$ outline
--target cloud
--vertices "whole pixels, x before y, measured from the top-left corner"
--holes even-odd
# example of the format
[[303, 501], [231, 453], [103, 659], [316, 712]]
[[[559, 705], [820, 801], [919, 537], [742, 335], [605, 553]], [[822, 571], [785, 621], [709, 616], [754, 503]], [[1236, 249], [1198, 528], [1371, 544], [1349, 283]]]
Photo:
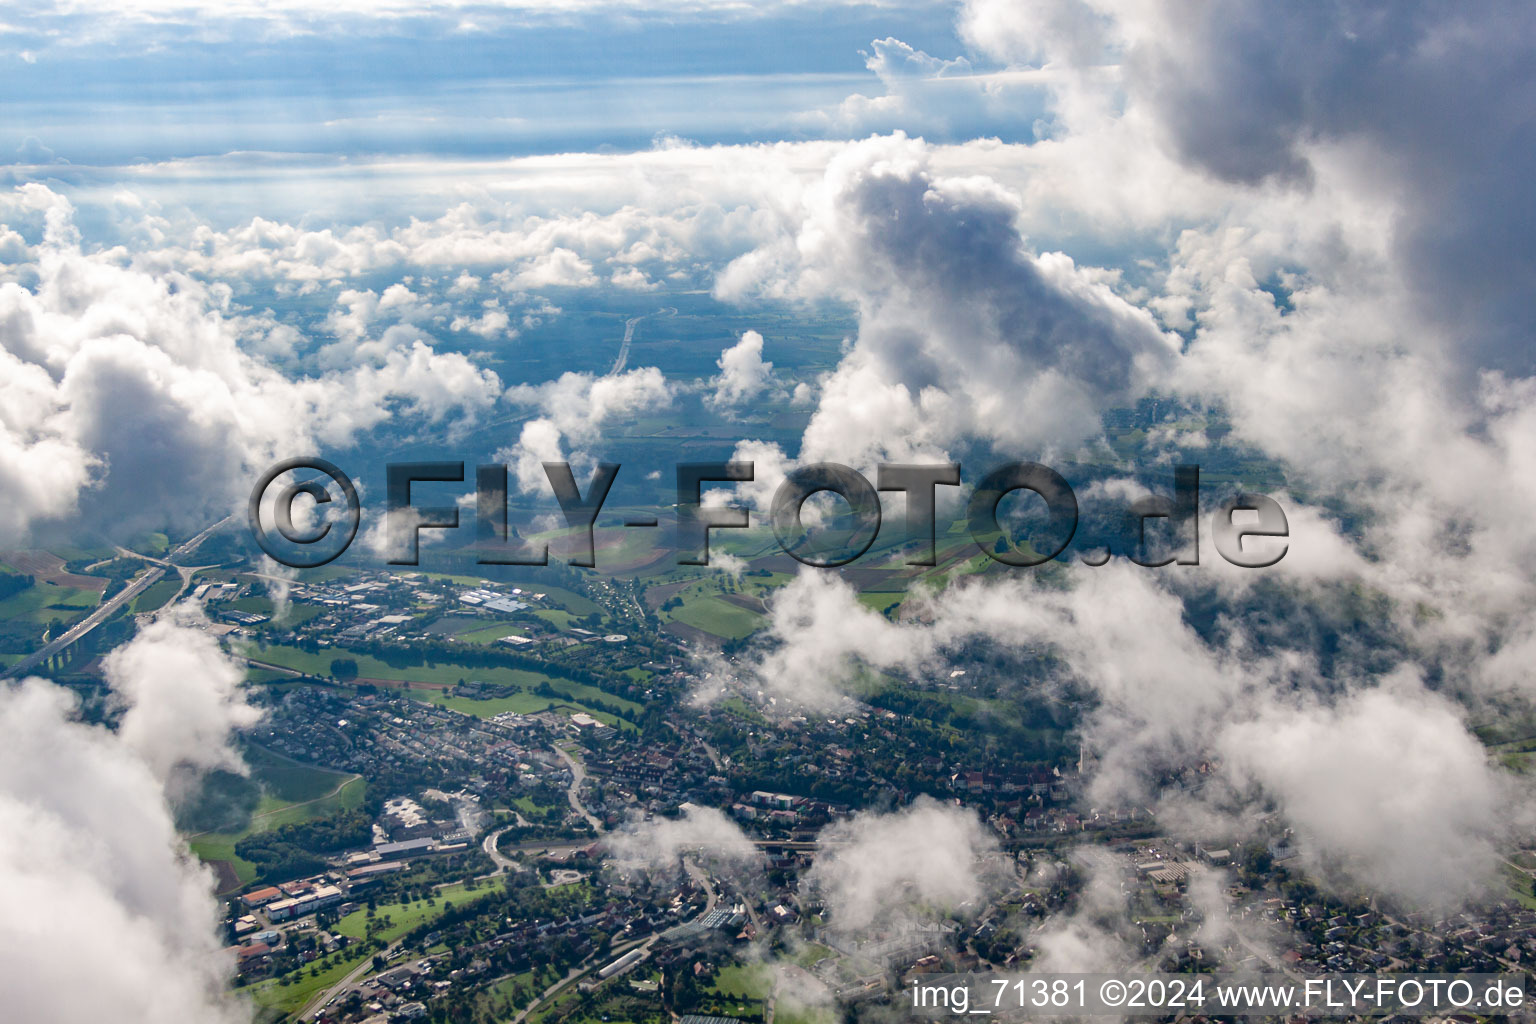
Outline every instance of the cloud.
[[722, 351], [717, 363], [721, 373], [714, 380], [714, 393], [707, 398], [707, 402], [716, 408], [727, 409], [739, 407], [757, 398], [767, 384], [773, 369], [773, 363], [762, 359], [764, 343], [763, 335], [748, 329], [735, 345]]
[[[621, 373], [602, 376], [568, 371], [555, 380], [535, 385], [517, 385], [506, 392], [508, 401], [540, 409], [542, 415], [525, 423], [516, 445], [497, 454], [511, 465], [519, 487], [527, 493], [547, 492], [548, 483], [541, 464], [545, 461], [563, 461], [565, 443], [587, 446], [599, 439], [604, 424], [670, 405], [675, 389], [656, 367], [641, 367]], [[579, 449], [571, 454], [573, 463], [590, 463], [596, 461]]]
[[[1205, 547], [1198, 580], [1123, 567], [1068, 571], [1064, 587], [982, 580], [910, 600], [901, 626], [872, 613], [830, 578], [794, 581], [774, 604], [769, 635], [736, 668], [743, 684], [784, 702], [829, 707], [860, 670], [927, 673], [973, 641], [1054, 650], [1059, 674], [1026, 685], [1077, 687], [1089, 701], [1084, 734], [1102, 757], [1091, 799], [1157, 801], [1173, 820], [1228, 823], [1258, 802], [1274, 802], [1309, 827], [1308, 855], [1346, 885], [1377, 870], [1403, 898], [1418, 898], [1426, 872], [1410, 851], [1361, 842], [1345, 814], [1295, 801], [1294, 759], [1359, 768], [1359, 783], [1338, 782], [1341, 808], [1381, 798], [1376, 748], [1338, 748], [1397, 664], [1413, 664], [1446, 698], [1393, 683], [1404, 717], [1382, 719], [1405, 742], [1445, 735], [1443, 772], [1482, 794], [1502, 784], [1475, 771], [1448, 698], [1536, 697], [1529, 679], [1536, 553], [1526, 511], [1536, 500], [1536, 392], [1530, 360], [1530, 76], [1523, 71], [1534, 19], [1512, 4], [1484, 13], [1384, 4], [1327, 8], [969, 0], [958, 14], [974, 68], [938, 59], [890, 37], [866, 57], [887, 95], [845, 104], [851, 118], [954, 122], [950, 90], [1006, 92], [1010, 80], [1047, 93], [1029, 146], [985, 138], [944, 146], [897, 134], [858, 142], [706, 147], [669, 140], [644, 153], [565, 155], [483, 163], [375, 161], [351, 172], [406, 196], [398, 225], [256, 218], [224, 229], [140, 211], [123, 227], [138, 248], [83, 254], [64, 198], [35, 185], [8, 196], [0, 306], [0, 484], [13, 499], [0, 514], [0, 532], [179, 498], [166, 465], [220, 482], [290, 441], [294, 422], [316, 441], [357, 437], [398, 401], [439, 422], [488, 407], [498, 389], [467, 362], [436, 353], [424, 328], [436, 314], [426, 284], [367, 285], [413, 266], [508, 289], [682, 283], [730, 301], [836, 299], [853, 305], [859, 325], [831, 373], [794, 391], [815, 413], [799, 444], [745, 438], [735, 450], [761, 460], [751, 495], [766, 508], [769, 470], [825, 458], [858, 464], [987, 450], [1044, 459], [1093, 444], [1104, 413], [1154, 391], [1206, 413], [1244, 458], [1279, 463], [1294, 540], [1285, 562], [1260, 577], [1227, 568]], [[542, 459], [585, 458], [607, 422], [662, 405], [672, 390], [656, 370], [602, 378], [576, 373], [508, 395], [535, 410], [512, 454], [522, 486], [543, 491]], [[338, 293], [332, 322], [345, 337], [316, 377], [295, 381], [275, 367], [304, 353], [267, 318], [230, 312], [229, 294], [246, 282]], [[229, 158], [136, 169], [136, 181], [176, 191], [250, 166]], [[716, 399], [765, 385], [767, 362], [744, 339], [721, 357]], [[1474, 869], [1501, 839], [1480, 796], [1462, 808], [1474, 855], [1463, 864], [1432, 847], [1425, 863]], [[1256, 734], [1195, 792], [1165, 780], [1235, 741]], [[1146, 449], [1158, 459], [1221, 435], [1156, 425]], [[492, 306], [459, 317], [459, 329], [496, 328]], [[506, 325], [546, 315], [508, 295]], [[356, 178], [327, 167], [335, 210]], [[1412, 821], [1444, 803], [1428, 784]], [[156, 456], [137, 458], [123, 438], [145, 439]], [[468, 200], [441, 208], [447, 182]]]
[[207, 625], [199, 611], [172, 610], [139, 631], [132, 641], [111, 652], [103, 662], [107, 683], [126, 707], [117, 729], [118, 740], [148, 766], [162, 786], [170, 787], [178, 772], [199, 775], [213, 769], [243, 771], [243, 761], [227, 743], [231, 730], [255, 724], [261, 713], [246, 703], [240, 688], [245, 675], [239, 666], [221, 651], [213, 636], [199, 627]]
[[785, 711], [804, 707], [824, 709], [837, 704], [848, 681], [862, 666], [893, 666], [911, 657], [919, 640], [858, 601], [855, 589], [837, 575], [806, 569], [774, 594], [769, 606], [769, 625], [757, 648], [741, 659], [740, 674], [742, 683], [777, 701], [785, 701]]
[[1510, 227], [1536, 218], [1536, 206], [1526, 185], [1535, 166], [1536, 132], [1524, 115], [1536, 93], [1521, 59], [1536, 31], [1536, 17], [1522, 4], [1503, 3], [1475, 12], [1374, 3], [1347, 9], [1158, 9], [1134, 28], [1128, 58], [1132, 84], [1154, 109], [1183, 158], [1219, 176], [1247, 183], [1271, 180], [1303, 185], [1316, 179], [1313, 151], [1332, 145], [1359, 147], [1357, 186], [1400, 189], [1393, 248], [1415, 290], [1415, 309], [1456, 336], [1464, 358], [1481, 367], [1528, 373], [1533, 369], [1527, 342], [1536, 321], [1525, 298], [1536, 275], [1536, 260], [1525, 234]]
[[738, 826], [717, 809], [686, 803], [680, 807], [681, 816], [676, 818], [654, 817], [648, 820], [633, 820], [604, 839], [613, 867], [623, 871], [638, 871], [667, 875], [680, 872], [682, 859], [686, 856], [718, 873], [739, 879], [758, 873], [765, 862], [763, 854]]
[[[1409, 905], [1432, 905], [1478, 893], [1512, 826], [1529, 818], [1528, 800], [1516, 799], [1509, 776], [1491, 764], [1450, 699], [1429, 692], [1408, 670], [1374, 671], [1340, 651], [1341, 667], [1324, 676], [1319, 663], [1317, 626], [1280, 625], [1295, 634], [1293, 650], [1282, 640], [1255, 640], [1270, 609], [1261, 594], [1245, 594], [1250, 620], [1232, 620], [1212, 636], [1201, 636], [1185, 621], [1186, 603], [1147, 569], [1116, 561], [1105, 567], [1074, 569], [1063, 586], [1016, 579], [962, 581], [938, 593], [910, 595], [904, 621], [893, 623], [862, 605], [852, 587], [832, 574], [806, 572], [784, 587], [771, 603], [768, 634], [731, 664], [711, 666], [789, 707], [828, 708], [845, 699], [858, 672], [881, 671], [921, 684], [983, 641], [993, 657], [1049, 651], [1063, 673], [1019, 679], [1021, 693], [1059, 692], [1068, 683], [1087, 701], [1080, 732], [1097, 761], [1086, 780], [1089, 806], [1155, 806], [1166, 829], [1193, 837], [1248, 834], [1257, 811], [1275, 811], [1296, 829], [1308, 860], [1337, 885], [1367, 884]], [[1278, 607], [1303, 599], [1325, 623], [1335, 598], [1304, 574]], [[1206, 777], [1203, 787], [1173, 780]]]
[[501, 308], [499, 299], [488, 299], [481, 303], [483, 311], [479, 317], [473, 318], [462, 315], [456, 317], [451, 321], [450, 329], [456, 331], [467, 331], [487, 340], [499, 338], [508, 339], [516, 336], [517, 332], [509, 329], [510, 319], [509, 314]]
[[908, 807], [892, 813], [862, 812], [847, 821], [826, 826], [817, 838], [821, 849], [805, 881], [826, 900], [830, 927], [848, 935], [864, 937], [868, 932], [928, 914], [947, 914], [980, 900], [989, 890], [989, 876], [996, 865], [996, 840], [972, 810], [942, 804], [921, 796]]
[[174, 271], [154, 273], [124, 265], [118, 254], [82, 252], [67, 200], [31, 186], [20, 193], [34, 208], [46, 205], [48, 225], [27, 269], [36, 283], [0, 282], [0, 378], [6, 399], [0, 412], [0, 486], [11, 498], [0, 513], [0, 536], [14, 543], [35, 528], [71, 518], [118, 534], [168, 523], [202, 525], [238, 506], [254, 472], [285, 455], [348, 442], [364, 431], [401, 414], [427, 422], [462, 416], [466, 424], [498, 398], [499, 380], [459, 355], [436, 352], [420, 335], [372, 348], [359, 347], [354, 360], [320, 375], [293, 379], [242, 346], [242, 323], [226, 313], [227, 294]]
[[852, 145], [829, 162], [822, 186], [807, 197], [808, 211], [792, 247], [769, 246], [737, 260], [720, 275], [715, 291], [728, 299], [767, 294], [834, 295], [857, 304], [860, 328], [851, 350], [822, 385], [820, 400], [802, 440], [801, 458], [861, 464], [939, 454], [963, 439], [982, 439], [1007, 452], [1038, 452], [1096, 434], [1103, 410], [1129, 403], [1174, 371], [1179, 347], [1147, 314], [1116, 295], [1110, 276], [1080, 267], [1063, 253], [1031, 253], [1019, 229], [1020, 202], [1013, 192], [982, 176], [948, 178], [932, 172], [928, 147], [899, 135]]
[[1352, 694], [1331, 707], [1317, 702], [1292, 707], [1278, 702], [1250, 721], [1234, 724], [1221, 738], [1219, 749], [1236, 779], [1252, 781], [1273, 797], [1297, 830], [1312, 869], [1414, 904], [1447, 908], [1484, 891], [1498, 865], [1498, 846], [1529, 817], [1529, 806], [1515, 796], [1512, 779], [1497, 770], [1455, 706], [1404, 673], [1378, 688]]
[[207, 635], [190, 626], [165, 623], [113, 655], [112, 683], [128, 705], [120, 733], [78, 722], [76, 700], [69, 691], [35, 678], [0, 689], [0, 896], [10, 910], [0, 922], [0, 967], [9, 1013], [20, 1019], [79, 1023], [103, 1019], [204, 1021], [221, 1024], [250, 1020], [250, 1009], [227, 991], [233, 966], [220, 951], [212, 874], [189, 855], [175, 831], [165, 789], [173, 765], [228, 765], [228, 731], [250, 720], [249, 709], [231, 694], [229, 682], [239, 670], [219, 654]]
[[523, 269], [512, 275], [508, 281], [508, 288], [530, 290], [553, 287], [582, 287], [597, 283], [591, 264], [569, 249], [557, 247], [539, 257]]
[[1110, 852], [1092, 847], [1081, 847], [1071, 851], [1072, 866], [1081, 877], [1082, 885], [1076, 904], [1067, 913], [1052, 915], [1030, 939], [1037, 952], [1031, 962], [1031, 970], [1044, 973], [1067, 972], [1098, 972], [1121, 969], [1134, 962], [1133, 950], [1121, 934], [1128, 917], [1126, 896], [1123, 886], [1124, 864]]

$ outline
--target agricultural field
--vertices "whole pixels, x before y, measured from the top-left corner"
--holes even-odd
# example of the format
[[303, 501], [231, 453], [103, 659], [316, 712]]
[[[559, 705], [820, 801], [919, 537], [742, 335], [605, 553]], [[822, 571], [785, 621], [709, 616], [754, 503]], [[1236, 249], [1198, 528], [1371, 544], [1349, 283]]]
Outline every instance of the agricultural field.
[[0, 620], [14, 620], [27, 622], [43, 627], [56, 618], [68, 625], [82, 618], [100, 603], [101, 590], [65, 586], [40, 580], [31, 587], [0, 601]]
[[257, 867], [235, 855], [234, 845], [248, 835], [327, 816], [340, 810], [354, 809], [362, 805], [366, 790], [366, 782], [358, 775], [333, 771], [297, 762], [253, 744], [246, 744], [242, 755], [251, 770], [251, 777], [261, 788], [260, 797], [245, 827], [235, 831], [207, 832], [189, 836], [189, 846], [199, 858], [213, 866], [219, 875], [220, 891], [227, 891], [254, 880]]
[[159, 580], [134, 599], [131, 605], [131, 613], [142, 614], [154, 611], [164, 606], [178, 591], [181, 585], [180, 578], [174, 577]]
[[[367, 655], [353, 654], [337, 648], [315, 654], [285, 645], [248, 645], [242, 653], [255, 661], [316, 675], [328, 676], [333, 659], [344, 657], [357, 661], [360, 680], [416, 684], [414, 689], [434, 691], [468, 680], [477, 680], [493, 684], [518, 686], [528, 697], [543, 682], [579, 702], [595, 701], [637, 712], [641, 710], [639, 704], [590, 685], [563, 678], [551, 677], [534, 671], [496, 666], [474, 666], [443, 662], [412, 666], [394, 666]], [[446, 703], [458, 710], [447, 695], [437, 692], [429, 699], [435, 703]], [[464, 711], [483, 717], [500, 712], [482, 709]], [[492, 702], [468, 700], [466, 707]]]

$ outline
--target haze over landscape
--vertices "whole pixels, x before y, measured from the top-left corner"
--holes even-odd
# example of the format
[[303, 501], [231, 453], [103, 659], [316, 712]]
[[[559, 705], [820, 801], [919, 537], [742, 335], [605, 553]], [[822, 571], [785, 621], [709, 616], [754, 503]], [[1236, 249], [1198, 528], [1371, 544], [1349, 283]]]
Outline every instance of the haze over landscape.
[[[1261, 970], [1292, 979], [1357, 972], [1523, 972], [1536, 954], [1536, 617], [1536, 304], [1535, 14], [1524, 4], [1127, 3], [1091, 0], [830, 3], [612, 0], [338, 3], [78, 2], [5, 6], [0, 43], [0, 693], [0, 984], [15, 1020], [797, 1024], [896, 1019], [901, 989], [923, 974]], [[268, 468], [291, 457], [327, 459], [361, 496], [356, 541], [318, 568], [259, 547], [247, 511]], [[826, 492], [804, 504], [798, 541], [775, 531], [773, 504], [785, 477], [828, 462], [853, 469], [881, 509], [878, 530]], [[1076, 502], [1075, 528], [1058, 537], [1042, 499], [987, 475], [1021, 462], [1051, 467]], [[701, 514], [748, 519], [708, 531], [709, 564], [693, 564], [681, 465], [734, 462], [753, 474], [705, 473]], [[457, 514], [457, 528], [390, 529], [390, 465], [419, 464], [409, 503]], [[589, 536], [555, 497], [560, 463], [583, 495], [606, 463], [619, 466]], [[947, 467], [928, 541], [893, 466]], [[342, 539], [344, 497], [332, 479], [327, 502], [291, 501], [298, 527]], [[477, 498], [478, 467], [505, 467], [505, 498]], [[797, 556], [839, 545], [858, 556], [817, 568]]]

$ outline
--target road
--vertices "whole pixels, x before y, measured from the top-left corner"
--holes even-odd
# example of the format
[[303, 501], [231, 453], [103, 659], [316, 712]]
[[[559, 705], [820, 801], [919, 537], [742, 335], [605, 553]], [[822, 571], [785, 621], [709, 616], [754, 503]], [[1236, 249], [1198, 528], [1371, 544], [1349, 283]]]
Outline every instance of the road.
[[[641, 940], [613, 947], [604, 957], [587, 965], [574, 968], [565, 976], [548, 987], [514, 1019], [513, 1024], [520, 1024], [527, 1016], [565, 988], [634, 948], [651, 949], [656, 943], [680, 936], [695, 928], [696, 922], [715, 909], [719, 900], [719, 895], [706, 871], [685, 857], [683, 865], [688, 874], [706, 892], [707, 902], [702, 911], [693, 918]], [[310, 1020], [333, 1000], [345, 994], [372, 970], [373, 960], [371, 956], [362, 960], [354, 969], [332, 986], [316, 994], [299, 1013], [299, 1020]], [[481, 846], [497, 866], [497, 874], [511, 870], [521, 870], [521, 866], [503, 855], [496, 848], [496, 841], [510, 826], [506, 826], [488, 834]], [[515, 849], [575, 849], [579, 844], [520, 843]], [[386, 958], [398, 948], [401, 942], [397, 941], [382, 951]]]
[[666, 314], [675, 316], [678, 309], [671, 307], [665, 307], [652, 314], [647, 314], [631, 318], [625, 322], [625, 330], [620, 349], [613, 366], [609, 372], [609, 376], [615, 376], [621, 373], [626, 366], [635, 329], [638, 323], [650, 316]]
[[686, 858], [683, 865], [689, 874], [707, 893], [706, 907], [692, 919], [632, 943], [612, 947], [605, 956], [584, 967], [573, 968], [567, 975], [547, 988], [526, 1007], [513, 1018], [512, 1024], [519, 1024], [551, 998], [579, 979], [637, 948], [648, 952], [655, 944], [687, 933], [695, 927], [695, 923], [714, 910], [718, 901], [718, 894], [711, 883], [708, 874]]
[[199, 572], [214, 567], [213, 565], [193, 566], [179, 565], [166, 560], [156, 558], [119, 546], [115, 549], [120, 557], [138, 559], [178, 573], [181, 582], [177, 592], [164, 606], [168, 606], [178, 601], [189, 588], [194, 576]]
[[138, 555], [152, 566], [129, 582], [120, 592], [100, 605], [85, 618], [39, 650], [11, 666], [0, 674], [0, 678], [15, 677], [27, 672], [66, 649], [109, 618], [115, 611], [157, 582], [165, 575], [166, 567], [178, 557], [194, 550], [209, 536], [233, 517], [226, 517], [177, 547], [162, 561]]
[[695, 737], [698, 742], [717, 770], [724, 772], [726, 765], [724, 761], [714, 747], [701, 737]]
[[502, 854], [497, 848], [497, 842], [501, 836], [515, 826], [508, 825], [488, 833], [482, 843], [483, 850], [496, 866], [496, 870], [491, 877], [513, 871], [521, 870], [521, 866], [515, 861]]
[[127, 602], [133, 599], [164, 576], [166, 570], [157, 566], [147, 569], [134, 579], [117, 594], [99, 606], [82, 620], [32, 654], [14, 664], [0, 674], [0, 678], [15, 677], [26, 673], [69, 647], [103, 622]]
[[[719, 896], [708, 873], [691, 859], [684, 857], [682, 862], [685, 871], [693, 881], [703, 889], [707, 897], [706, 905], [698, 918], [706, 916], [715, 909], [718, 903]], [[669, 934], [687, 926], [690, 922], [686, 922], [682, 925], [675, 926], [665, 934]]]
[[645, 315], [628, 319], [625, 324], [625, 330], [620, 349], [613, 366], [609, 372], [609, 376], [615, 376], [623, 372], [626, 365], [635, 328]]
[[599, 836], [606, 831], [604, 824], [590, 812], [580, 800], [579, 794], [582, 782], [587, 776], [581, 764], [564, 749], [556, 744], [553, 749], [558, 756], [565, 761], [572, 774], [572, 780], [567, 792], [569, 805], [590, 824]]
[[[373, 969], [374, 956], [365, 956], [357, 966], [333, 986], [317, 993], [301, 1010], [297, 1016], [298, 1020], [308, 1020], [314, 1017], [331, 1002], [347, 992], [361, 978]], [[401, 946], [401, 940], [397, 940], [378, 954], [387, 958]]]

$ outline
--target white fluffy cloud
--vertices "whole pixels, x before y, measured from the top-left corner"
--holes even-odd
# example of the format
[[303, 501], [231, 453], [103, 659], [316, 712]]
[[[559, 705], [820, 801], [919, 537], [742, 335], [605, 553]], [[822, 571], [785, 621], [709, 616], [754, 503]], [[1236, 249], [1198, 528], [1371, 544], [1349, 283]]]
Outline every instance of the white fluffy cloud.
[[162, 786], [170, 786], [179, 768], [200, 774], [215, 769], [243, 771], [243, 763], [228, 743], [230, 729], [250, 726], [260, 718], [258, 710], [247, 705], [240, 690], [244, 675], [239, 665], [223, 654], [212, 635], [198, 628], [201, 613], [172, 611], [141, 630], [131, 642], [109, 653], [103, 665], [108, 684], [127, 708], [118, 726], [118, 739], [149, 767]]
[[82, 252], [68, 202], [36, 186], [26, 186], [12, 205], [47, 203], [48, 226], [29, 263], [0, 286], [0, 363], [6, 400], [0, 407], [0, 488], [11, 496], [0, 515], [0, 535], [13, 542], [35, 526], [77, 514], [96, 527], [129, 530], [172, 521], [199, 525], [236, 507], [253, 473], [278, 458], [342, 443], [402, 412], [428, 422], [475, 415], [495, 402], [500, 390], [498, 378], [458, 355], [439, 353], [417, 335], [369, 349], [360, 345], [346, 367], [295, 379], [243, 348], [239, 320], [227, 314], [228, 291], [203, 285], [179, 272], [151, 273], [125, 264], [121, 252]]
[[829, 162], [824, 181], [806, 194], [807, 211], [796, 235], [741, 257], [722, 273], [716, 292], [729, 298], [756, 294], [833, 295], [856, 303], [861, 324], [853, 348], [826, 382], [803, 442], [802, 458], [867, 464], [884, 457], [899, 460], [943, 451], [966, 438], [984, 439], [1011, 453], [1069, 444], [1096, 433], [1103, 410], [1128, 403], [1168, 377], [1178, 357], [1178, 341], [1159, 330], [1152, 316], [1118, 297], [1104, 274], [1079, 267], [1065, 254], [1031, 252], [1016, 223], [1022, 208], [1015, 193], [984, 176], [948, 177], [933, 170], [927, 145], [898, 136], [853, 145]]
[[[670, 141], [636, 154], [575, 154], [437, 169], [473, 199], [389, 227], [252, 222], [181, 238], [174, 224], [146, 216], [135, 230], [161, 241], [130, 267], [122, 251], [84, 255], [72, 237], [67, 202], [36, 186], [17, 192], [0, 244], [10, 283], [0, 287], [0, 484], [10, 496], [0, 533], [144, 500], [161, 512], [182, 494], [167, 466], [218, 481], [289, 443], [297, 422], [317, 441], [354, 436], [401, 400], [429, 419], [494, 401], [495, 381], [429, 345], [426, 291], [403, 282], [375, 295], [361, 277], [419, 266], [451, 276], [464, 296], [488, 278], [504, 291], [685, 282], [727, 300], [836, 298], [854, 305], [859, 327], [830, 375], [795, 392], [816, 407], [799, 447], [743, 438], [736, 452], [759, 459], [759, 508], [777, 470], [814, 459], [867, 463], [976, 449], [1046, 459], [1093, 442], [1103, 412], [1157, 389], [1230, 420], [1233, 441], [1280, 463], [1294, 488], [1353, 518], [1347, 534], [1323, 511], [1291, 498], [1292, 554], [1260, 584], [1205, 554], [1201, 585], [1140, 569], [1073, 570], [1066, 589], [973, 583], [912, 604], [920, 616], [899, 627], [864, 608], [830, 576], [796, 580], [773, 606], [771, 633], [744, 681], [781, 700], [825, 706], [859, 665], [921, 673], [970, 638], [1053, 645], [1066, 674], [1095, 700], [1084, 729], [1102, 758], [1094, 799], [1192, 800], [1208, 822], [1229, 794], [1159, 793], [1155, 769], [1222, 754], [1229, 768], [1211, 779], [1277, 803], [1302, 830], [1313, 862], [1417, 898], [1433, 870], [1474, 872], [1500, 835], [1489, 795], [1501, 792], [1451, 705], [1402, 682], [1382, 690], [1383, 663], [1414, 662], [1447, 694], [1488, 689], [1530, 699], [1536, 554], [1526, 510], [1536, 504], [1536, 385], [1531, 360], [1530, 13], [1512, 4], [1474, 13], [1451, 7], [1124, 4], [1101, 0], [968, 0], [958, 16], [973, 57], [1007, 64], [985, 83], [896, 39], [880, 39], [868, 58], [888, 95], [844, 105], [849, 123], [945, 115], [938, 90], [1027, 82], [1049, 98], [1029, 145], [925, 143], [899, 134], [857, 142], [701, 147]], [[540, 461], [583, 455], [607, 422], [665, 404], [672, 387], [650, 368], [601, 378], [577, 373], [508, 396], [536, 410], [511, 454], [522, 487], [544, 490]], [[225, 282], [263, 276], [291, 290], [337, 288], [339, 345], [323, 376], [293, 381], [250, 353], [294, 350], [273, 326], [226, 313], [227, 291], [185, 275]], [[1392, 843], [1371, 843], [1351, 830], [1381, 800], [1387, 747], [1346, 742], [1374, 718], [1398, 741], [1439, 751], [1428, 762], [1472, 796], [1455, 809], [1430, 781], [1413, 787]], [[714, 397], [723, 408], [759, 392], [769, 367], [749, 335], [722, 355]], [[1357, 646], [1388, 630], [1397, 641], [1334, 670], [1303, 620], [1312, 614]], [[1185, 598], [1215, 590], [1244, 614], [1201, 635], [1189, 625]], [[455, 329], [494, 334], [509, 326], [525, 296], [506, 296], [459, 318]], [[385, 161], [368, 170], [390, 188], [438, 197], [417, 166]], [[1469, 837], [1467, 860], [1422, 837], [1442, 811]], [[1346, 590], [1381, 603], [1368, 624], [1338, 613]], [[1312, 762], [1335, 767], [1326, 807], [1309, 802]], [[48, 235], [19, 230], [25, 218], [43, 219]], [[1197, 443], [1164, 429], [1153, 444]]]
[[[970, 580], [933, 595], [909, 597], [913, 613], [897, 625], [861, 605], [853, 588], [831, 575], [806, 572], [779, 592], [771, 607], [769, 636], [739, 660], [740, 682], [789, 706], [832, 707], [859, 670], [903, 672], [921, 682], [978, 639], [1018, 653], [1049, 649], [1061, 660], [1067, 680], [1092, 698], [1082, 734], [1099, 761], [1088, 779], [1091, 806], [1157, 805], [1167, 827], [1209, 834], [1241, 834], [1251, 826], [1243, 808], [1275, 808], [1298, 831], [1302, 851], [1323, 876], [1345, 885], [1363, 882], [1412, 905], [1441, 905], [1483, 890], [1500, 843], [1531, 820], [1532, 804], [1487, 757], [1453, 702], [1428, 691], [1411, 673], [1399, 672], [1380, 683], [1351, 677], [1341, 698], [1336, 684], [1320, 677], [1312, 650], [1261, 652], [1235, 627], [1225, 647], [1206, 642], [1183, 621], [1184, 603], [1145, 568], [1115, 564], [1074, 570], [1067, 588], [1017, 580]], [[1165, 784], [1168, 775], [1204, 763], [1218, 766], [1213, 782], [1200, 791]]]
[[683, 804], [678, 818], [654, 817], [648, 820], [633, 820], [604, 839], [613, 866], [623, 871], [641, 871], [665, 876], [682, 871], [682, 859], [686, 856], [727, 876], [746, 877], [762, 868], [764, 857], [752, 841], [736, 824], [715, 808]]
[[[603, 376], [568, 371], [555, 380], [536, 385], [519, 385], [508, 390], [507, 399], [518, 404], [536, 407], [543, 414], [525, 423], [516, 445], [497, 456], [510, 463], [519, 487], [529, 493], [546, 492], [549, 486], [541, 463], [566, 460], [565, 444], [585, 446], [599, 439], [603, 425], [611, 421], [670, 405], [675, 389], [656, 367], [645, 367]], [[580, 448], [569, 455], [574, 464], [594, 461]]]
[[1274, 706], [1252, 720], [1232, 725], [1220, 739], [1220, 751], [1237, 778], [1254, 782], [1275, 798], [1297, 830], [1313, 869], [1423, 905], [1448, 907], [1485, 889], [1499, 863], [1497, 851], [1512, 830], [1529, 826], [1529, 806], [1516, 792], [1513, 780], [1496, 770], [1452, 703], [1427, 691], [1412, 677], [1397, 677], [1381, 687], [1346, 696], [1338, 705]]
[[773, 368], [772, 362], [763, 360], [764, 339], [757, 331], [747, 330], [735, 345], [722, 351], [717, 363], [721, 373], [714, 379], [714, 393], [707, 399], [715, 408], [728, 409], [738, 407], [757, 398], [767, 384]]
[[806, 880], [826, 900], [832, 926], [840, 932], [863, 938], [871, 931], [928, 914], [941, 914], [961, 910], [988, 892], [989, 880], [996, 868], [996, 839], [972, 811], [921, 797], [907, 808], [891, 813], [864, 812], [824, 828], [818, 838], [822, 848]]
[[175, 831], [165, 786], [172, 766], [226, 764], [229, 729], [250, 722], [251, 711], [232, 692], [228, 681], [239, 674], [206, 635], [189, 626], [166, 623], [115, 653], [111, 681], [128, 706], [119, 734], [75, 720], [76, 702], [70, 691], [33, 678], [0, 690], [0, 894], [10, 911], [0, 921], [0, 965], [9, 1013], [20, 1019], [69, 1023], [107, 1019], [230, 1022], [250, 1020], [249, 1009], [226, 990], [233, 966], [219, 950], [211, 874], [189, 855]]

